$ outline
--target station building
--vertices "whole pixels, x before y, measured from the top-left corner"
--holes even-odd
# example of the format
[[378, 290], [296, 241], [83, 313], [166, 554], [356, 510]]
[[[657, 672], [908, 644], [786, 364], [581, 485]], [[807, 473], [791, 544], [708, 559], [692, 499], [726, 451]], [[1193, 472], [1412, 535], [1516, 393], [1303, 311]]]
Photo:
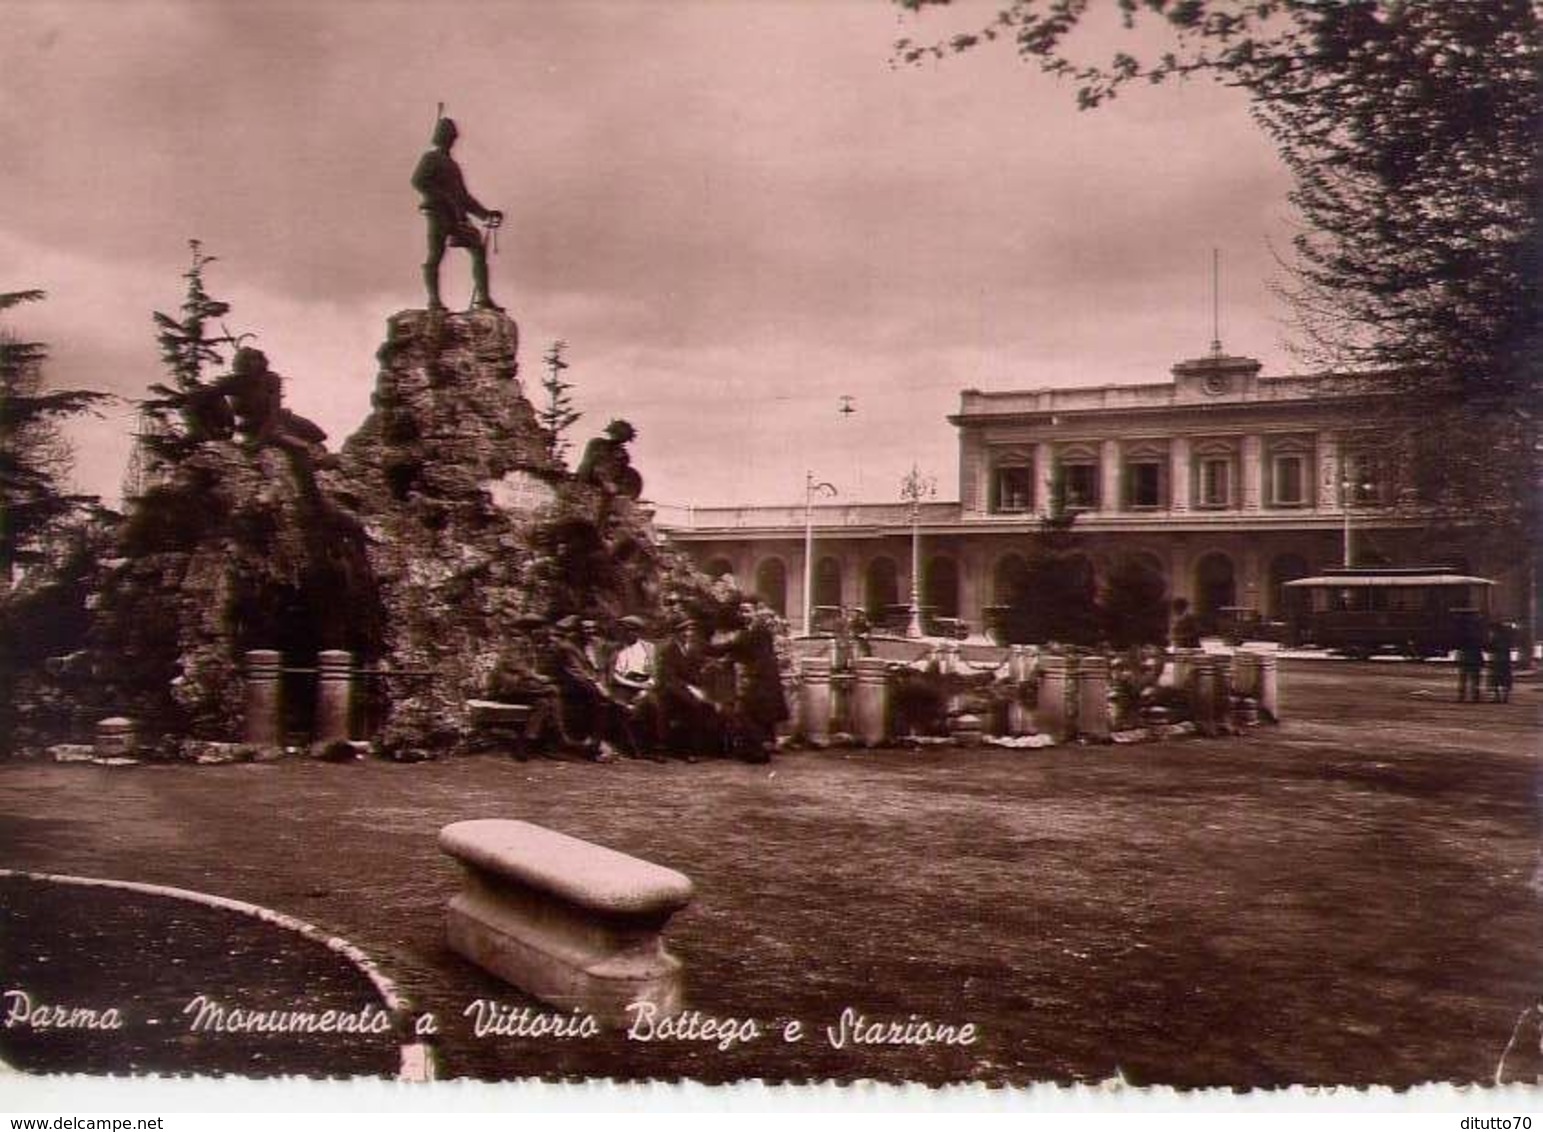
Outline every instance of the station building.
[[[1377, 379], [1345, 376], [1264, 376], [1257, 360], [1218, 351], [1173, 366], [1170, 380], [1157, 383], [995, 392], [963, 390], [958, 411], [947, 419], [958, 431], [960, 497], [956, 502], [816, 503], [806, 514], [813, 545], [812, 605], [860, 607], [875, 613], [910, 601], [914, 529], [919, 538], [921, 604], [934, 616], [960, 619], [977, 632], [986, 626], [1024, 567], [1029, 541], [1059, 497], [1075, 518], [1072, 529], [1100, 578], [1121, 555], [1138, 556], [1164, 576], [1170, 596], [1187, 598], [1205, 623], [1226, 607], [1247, 607], [1270, 619], [1283, 613], [1283, 584], [1347, 562], [1357, 566], [1439, 563], [1496, 579], [1493, 612], [1530, 622], [1532, 568], [1475, 560], [1461, 541], [1435, 542], [1400, 475], [1408, 442], [1397, 429], [1397, 394]], [[658, 526], [712, 575], [728, 573], [803, 628], [806, 507], [796, 505], [695, 508]]]

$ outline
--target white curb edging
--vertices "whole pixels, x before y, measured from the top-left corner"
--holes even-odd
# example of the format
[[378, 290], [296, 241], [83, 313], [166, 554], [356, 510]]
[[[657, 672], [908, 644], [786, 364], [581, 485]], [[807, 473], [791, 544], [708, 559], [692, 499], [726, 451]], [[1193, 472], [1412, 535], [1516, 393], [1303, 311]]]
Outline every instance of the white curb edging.
[[406, 1082], [427, 1082], [435, 1079], [435, 1063], [432, 1047], [415, 1039], [411, 1004], [368, 955], [354, 944], [305, 921], [258, 905], [187, 889], [148, 883], [35, 872], [0, 867], [0, 877], [12, 877], [88, 887], [104, 887], [182, 900], [201, 905], [235, 912], [290, 931], [323, 946], [349, 960], [374, 986], [392, 1017], [399, 1039], [399, 1067], [397, 1079]]

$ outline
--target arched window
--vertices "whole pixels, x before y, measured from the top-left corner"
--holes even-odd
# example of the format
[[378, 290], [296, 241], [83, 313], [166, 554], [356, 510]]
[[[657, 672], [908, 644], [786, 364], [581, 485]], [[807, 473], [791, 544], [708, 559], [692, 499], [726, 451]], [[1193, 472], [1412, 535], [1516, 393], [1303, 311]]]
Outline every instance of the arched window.
[[1092, 558], [1088, 555], [1079, 551], [1074, 551], [1065, 557], [1065, 566], [1068, 572], [1079, 580], [1079, 586], [1085, 585], [1091, 592], [1096, 586], [1098, 575], [1098, 571]]
[[939, 556], [930, 560], [924, 572], [922, 603], [930, 609], [934, 617], [959, 618], [959, 574], [956, 562], [951, 557]]
[[1204, 630], [1214, 631], [1219, 611], [1223, 608], [1236, 605], [1236, 584], [1234, 567], [1231, 559], [1225, 553], [1213, 552], [1201, 558], [1195, 568], [1195, 612]]
[[886, 556], [872, 559], [866, 568], [865, 591], [865, 609], [869, 616], [876, 624], [883, 615], [887, 607], [898, 605], [900, 601], [897, 564], [894, 559]]
[[1163, 559], [1157, 554], [1147, 551], [1131, 551], [1128, 557], [1139, 563], [1163, 580], [1165, 589], [1165, 597], [1169, 588], [1167, 580], [1167, 566]]
[[823, 557], [816, 562], [813, 583], [813, 606], [838, 607], [843, 604], [841, 569], [840, 563], [835, 557]]
[[785, 565], [780, 558], [767, 558], [760, 563], [756, 571], [756, 596], [780, 616], [787, 617], [787, 573]]
[[708, 560], [702, 571], [710, 578], [716, 579], [733, 573], [733, 563], [726, 557], [718, 556]]
[[1300, 555], [1291, 553], [1277, 555], [1270, 563], [1268, 574], [1268, 598], [1271, 606], [1263, 613], [1272, 618], [1281, 618], [1288, 610], [1289, 592], [1284, 587], [1288, 582], [1309, 576], [1310, 571], [1307, 561]]
[[1024, 557], [1016, 553], [1009, 553], [998, 561], [993, 573], [992, 601], [997, 605], [1004, 605], [1012, 601], [1027, 580], [1028, 570], [1027, 563]]

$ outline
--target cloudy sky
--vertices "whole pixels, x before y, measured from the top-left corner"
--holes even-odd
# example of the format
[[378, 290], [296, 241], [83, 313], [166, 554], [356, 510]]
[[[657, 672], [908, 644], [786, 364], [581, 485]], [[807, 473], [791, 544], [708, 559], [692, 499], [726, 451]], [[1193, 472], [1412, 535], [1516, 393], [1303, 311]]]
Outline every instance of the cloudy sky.
[[[1237, 95], [1207, 83], [1134, 91], [1097, 112], [1077, 113], [1071, 91], [998, 49], [920, 68], [891, 65], [896, 36], [929, 39], [981, 21], [984, 5], [909, 18], [888, 0], [488, 0], [467, 3], [0, 0], [0, 289], [45, 288], [48, 301], [12, 314], [7, 329], [51, 343], [50, 381], [136, 396], [160, 376], [150, 312], [179, 306], [192, 236], [219, 260], [208, 271], [209, 290], [233, 304], [230, 329], [252, 332], [287, 381], [288, 402], [341, 442], [367, 414], [386, 317], [421, 303], [422, 221], [408, 180], [443, 100], [462, 128], [457, 153], [474, 194], [507, 214], [493, 271], [495, 294], [521, 325], [526, 390], [539, 395], [540, 355], [555, 338], [568, 341], [581, 441], [616, 416], [632, 419], [649, 495], [664, 504], [800, 501], [806, 467], [851, 499], [891, 501], [913, 460], [957, 497], [952, 412], [960, 390], [1162, 381], [1173, 362], [1205, 353], [1212, 337], [1211, 248], [1221, 250], [1221, 334], [1227, 349], [1288, 372], [1283, 311], [1268, 289], [1291, 231], [1286, 176]], [[80, 486], [113, 498], [128, 454], [131, 405], [76, 430]], [[452, 250], [443, 271], [449, 303], [469, 291], [467, 257]]]

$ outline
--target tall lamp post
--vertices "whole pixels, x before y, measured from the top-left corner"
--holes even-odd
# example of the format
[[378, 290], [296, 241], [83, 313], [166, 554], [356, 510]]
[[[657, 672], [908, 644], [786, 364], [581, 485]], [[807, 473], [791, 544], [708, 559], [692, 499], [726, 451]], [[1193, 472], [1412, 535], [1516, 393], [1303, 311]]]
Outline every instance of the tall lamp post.
[[901, 486], [901, 497], [909, 503], [912, 532], [912, 560], [909, 617], [906, 636], [913, 639], [922, 637], [920, 580], [921, 576], [920, 533], [920, 506], [923, 499], [933, 497], [937, 491], [935, 478], [922, 475], [914, 462], [911, 471], [903, 478]]
[[811, 637], [813, 630], [812, 624], [813, 546], [812, 507], [814, 496], [819, 495], [833, 498], [838, 492], [831, 483], [814, 481], [812, 471], [806, 471], [805, 522], [803, 613], [803, 634]]

